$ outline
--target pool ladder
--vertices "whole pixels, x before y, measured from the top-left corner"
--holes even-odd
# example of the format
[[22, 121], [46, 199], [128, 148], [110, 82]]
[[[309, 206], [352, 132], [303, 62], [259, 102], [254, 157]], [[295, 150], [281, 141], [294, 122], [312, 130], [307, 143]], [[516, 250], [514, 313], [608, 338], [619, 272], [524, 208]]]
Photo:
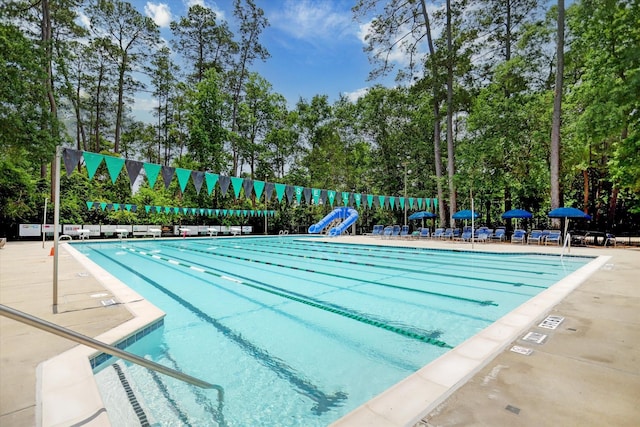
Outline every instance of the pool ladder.
[[103, 343], [92, 338], [20, 311], [1, 304], [0, 305], [0, 315], [23, 323], [53, 334], [87, 346], [146, 368], [172, 377], [196, 386], [201, 388], [210, 389], [214, 389], [218, 391], [219, 402], [222, 402], [224, 398], [224, 389], [221, 385], [212, 384], [157, 363], [110, 345]]

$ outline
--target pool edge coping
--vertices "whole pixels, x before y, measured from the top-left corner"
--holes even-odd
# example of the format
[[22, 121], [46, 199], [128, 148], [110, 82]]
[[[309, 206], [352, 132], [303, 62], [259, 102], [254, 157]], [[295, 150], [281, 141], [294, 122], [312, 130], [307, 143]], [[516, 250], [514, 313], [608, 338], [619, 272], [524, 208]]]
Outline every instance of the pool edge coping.
[[501, 353], [514, 341], [545, 316], [558, 304], [613, 257], [606, 255], [600, 255], [505, 315], [489, 326], [378, 395], [331, 424], [330, 427], [346, 427], [357, 425], [388, 427], [412, 427], [435, 409]]
[[[92, 426], [111, 426], [110, 421], [96, 382], [90, 360], [102, 352], [83, 345], [78, 345], [39, 364], [36, 369], [36, 424], [40, 426], [54, 426], [83, 425], [90, 422]], [[165, 313], [145, 299], [68, 243], [64, 243], [59, 246], [65, 250], [89, 272], [107, 290], [132, 314], [133, 318], [95, 337], [96, 340], [113, 345], [133, 335], [165, 317]]]
[[[522, 333], [540, 319], [610, 259], [609, 255], [598, 255], [591, 261], [518, 307], [475, 335], [339, 419], [329, 425], [333, 427], [344, 427], [354, 425], [385, 426], [412, 426], [433, 410], [504, 350]], [[38, 425], [49, 426], [69, 425], [91, 421], [92, 426], [111, 426], [90, 363], [90, 358], [101, 352], [79, 345], [38, 365], [36, 376], [36, 420]], [[163, 312], [69, 244], [63, 243], [62, 247], [81, 264], [130, 311], [134, 318], [96, 337], [100, 341], [112, 344], [128, 337], [165, 316]], [[538, 253], [522, 253], [529, 255], [555, 255]], [[73, 402], [74, 411], [69, 411], [69, 402]], [[542, 305], [531, 312], [531, 306]], [[460, 370], [460, 364], [467, 366], [465, 370]], [[476, 358], [470, 354], [482, 354]], [[477, 249], [475, 253], [486, 252]]]

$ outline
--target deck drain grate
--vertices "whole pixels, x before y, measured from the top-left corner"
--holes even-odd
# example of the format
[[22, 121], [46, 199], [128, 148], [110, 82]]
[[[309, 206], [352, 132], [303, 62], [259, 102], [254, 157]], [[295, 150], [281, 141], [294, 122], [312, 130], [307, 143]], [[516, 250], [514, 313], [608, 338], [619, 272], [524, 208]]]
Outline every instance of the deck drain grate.
[[520, 413], [520, 408], [514, 407], [516, 406], [508, 405], [504, 408], [507, 410], [517, 415]]
[[553, 316], [549, 316], [545, 319], [538, 325], [539, 327], [554, 330], [563, 322], [565, 318], [561, 316], [555, 316], [551, 315]]
[[533, 350], [529, 348], [518, 346], [516, 345], [511, 348], [510, 351], [520, 354], [528, 356], [532, 354], [533, 352]]
[[89, 277], [89, 273], [83, 272], [79, 272], [78, 271], [77, 276], [82, 277]]
[[548, 335], [535, 332], [528, 332], [522, 339], [523, 341], [532, 342], [538, 344], [542, 344], [547, 337], [547, 336]]
[[115, 300], [113, 299], [110, 299], [106, 300], [102, 300], [101, 302], [104, 307], [109, 306], [117, 304]]

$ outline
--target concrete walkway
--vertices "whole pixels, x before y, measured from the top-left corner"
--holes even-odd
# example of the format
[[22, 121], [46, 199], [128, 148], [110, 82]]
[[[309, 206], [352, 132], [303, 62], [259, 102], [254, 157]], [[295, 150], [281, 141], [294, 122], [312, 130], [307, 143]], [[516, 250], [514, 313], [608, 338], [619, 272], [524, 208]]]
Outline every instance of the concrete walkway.
[[[510, 352], [508, 347], [437, 408], [425, 408], [424, 417], [416, 426], [490, 426], [507, 425], [530, 426], [552, 425], [635, 426], [640, 423], [640, 303], [640, 252], [636, 249], [606, 249], [574, 248], [571, 254], [612, 256], [605, 266], [596, 272], [550, 312], [566, 318], [556, 331], [531, 329], [550, 335], [542, 345], [514, 342], [533, 349], [533, 355], [527, 356]], [[61, 248], [58, 315], [52, 313], [52, 259], [49, 255], [51, 241], [42, 249], [42, 242], [9, 242], [0, 252], [0, 303], [91, 336], [97, 336], [132, 318], [130, 312], [122, 305], [103, 307], [100, 301], [113, 298], [97, 278], [86, 273], [86, 269]], [[36, 368], [38, 364], [72, 347], [74, 343], [0, 316], [0, 426], [34, 426], [36, 418]], [[461, 243], [404, 240], [382, 240], [369, 237], [344, 237], [344, 242], [418, 246], [470, 250], [470, 244]], [[475, 246], [475, 250], [501, 251], [560, 252], [558, 247], [522, 246], [488, 244]]]
[[[133, 315], [122, 305], [104, 307], [101, 301], [114, 298], [91, 274], [61, 247], [59, 255], [58, 314], [53, 314], [53, 256], [49, 256], [52, 243], [48, 241], [42, 249], [42, 242], [8, 242], [0, 252], [0, 303], [86, 335], [95, 337], [130, 319]], [[0, 317], [0, 426], [29, 427], [36, 425], [36, 367], [42, 362], [75, 346], [73, 342], [5, 317]]]

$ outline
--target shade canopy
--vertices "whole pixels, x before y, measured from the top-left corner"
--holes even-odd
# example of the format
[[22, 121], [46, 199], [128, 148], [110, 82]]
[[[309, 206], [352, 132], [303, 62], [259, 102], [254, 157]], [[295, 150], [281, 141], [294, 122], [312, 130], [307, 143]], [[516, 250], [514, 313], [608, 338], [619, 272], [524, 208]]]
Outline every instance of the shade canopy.
[[502, 214], [502, 218], [505, 219], [512, 219], [527, 218], [531, 218], [533, 217], [532, 213], [522, 209], [512, 209]]
[[571, 207], [561, 207], [554, 209], [548, 213], [548, 218], [572, 218], [587, 219], [591, 219], [591, 216], [578, 209]]
[[469, 210], [463, 210], [456, 212], [452, 217], [453, 219], [468, 220], [474, 218], [478, 218], [479, 216], [478, 212], [473, 211]]
[[426, 218], [431, 219], [429, 218], [434, 218], [437, 216], [436, 215], [430, 212], [424, 211], [420, 211], [412, 214], [407, 218], [410, 220], [414, 220]]

